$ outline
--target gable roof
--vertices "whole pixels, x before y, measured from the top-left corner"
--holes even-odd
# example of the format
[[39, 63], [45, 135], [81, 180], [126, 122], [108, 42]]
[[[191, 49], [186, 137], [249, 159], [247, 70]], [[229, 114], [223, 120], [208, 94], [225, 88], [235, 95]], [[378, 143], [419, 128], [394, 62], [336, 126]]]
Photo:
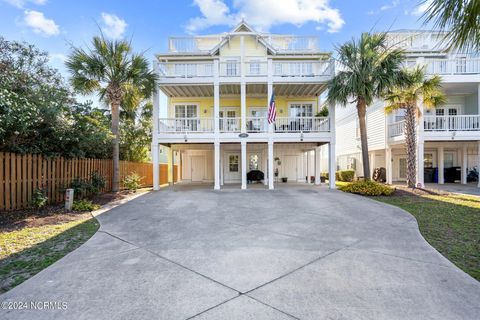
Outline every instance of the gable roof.
[[231, 32], [225, 34], [223, 38], [210, 52], [211, 56], [218, 52], [219, 49], [226, 44], [235, 33], [251, 33], [252, 36], [256, 36], [258, 42], [265, 46], [272, 54], [276, 54], [276, 51], [274, 47], [266, 41], [264, 39], [261, 34], [256, 31], [242, 19], [242, 20], [238, 25], [233, 28]]

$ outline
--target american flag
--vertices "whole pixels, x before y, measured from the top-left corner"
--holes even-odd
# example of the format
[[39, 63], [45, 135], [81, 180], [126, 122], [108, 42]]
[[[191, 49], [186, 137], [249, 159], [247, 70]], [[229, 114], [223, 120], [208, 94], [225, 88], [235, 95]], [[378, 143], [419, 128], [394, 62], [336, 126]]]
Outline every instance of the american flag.
[[276, 119], [276, 113], [275, 96], [273, 91], [271, 97], [269, 106], [268, 111], [267, 119], [269, 124], [274, 123]]

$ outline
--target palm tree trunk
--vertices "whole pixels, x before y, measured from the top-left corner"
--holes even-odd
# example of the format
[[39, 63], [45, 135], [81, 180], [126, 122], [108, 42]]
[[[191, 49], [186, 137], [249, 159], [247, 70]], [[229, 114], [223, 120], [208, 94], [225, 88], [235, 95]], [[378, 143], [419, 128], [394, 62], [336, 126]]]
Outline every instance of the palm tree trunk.
[[415, 188], [416, 184], [416, 121], [416, 106], [407, 106], [405, 116], [405, 139], [406, 143], [407, 163], [407, 171], [406, 176], [408, 188]]
[[362, 158], [364, 178], [366, 180], [370, 180], [371, 176], [370, 175], [369, 159], [368, 144], [367, 132], [366, 127], [366, 104], [364, 98], [359, 98], [357, 102], [357, 110], [359, 121], [360, 132], [362, 152]]
[[119, 130], [120, 102], [115, 100], [111, 105], [112, 118], [111, 131], [114, 137], [113, 142], [113, 153], [112, 157], [113, 161], [113, 166], [112, 189], [113, 192], [118, 192], [119, 190], [120, 175], [119, 168], [119, 142], [120, 138], [119, 134]]

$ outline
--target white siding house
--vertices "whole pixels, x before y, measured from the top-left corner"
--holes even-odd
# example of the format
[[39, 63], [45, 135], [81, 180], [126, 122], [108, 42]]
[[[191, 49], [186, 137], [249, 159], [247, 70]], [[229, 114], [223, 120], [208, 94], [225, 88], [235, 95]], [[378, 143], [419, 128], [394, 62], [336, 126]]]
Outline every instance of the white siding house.
[[[448, 51], [443, 48], [440, 41], [442, 34], [433, 32], [413, 31], [406, 30], [388, 33], [391, 43], [406, 50], [407, 58], [406, 66], [425, 65], [428, 75], [438, 74], [442, 76], [442, 87], [448, 98], [446, 105], [428, 111], [421, 106], [421, 114], [417, 128], [418, 142], [417, 182], [421, 187], [426, 182], [444, 183], [451, 182], [466, 184], [470, 173], [480, 168], [480, 54], [468, 54]], [[384, 111], [385, 101], [378, 100], [368, 107], [367, 118], [367, 130], [371, 168], [386, 168], [386, 179], [388, 183], [405, 181], [406, 165], [405, 138], [403, 134], [404, 124], [402, 111], [387, 115]], [[336, 125], [337, 129], [337, 153], [339, 169], [355, 168], [357, 176], [362, 176], [361, 147], [356, 131], [358, 126], [355, 105], [350, 105], [345, 108], [337, 107]]]

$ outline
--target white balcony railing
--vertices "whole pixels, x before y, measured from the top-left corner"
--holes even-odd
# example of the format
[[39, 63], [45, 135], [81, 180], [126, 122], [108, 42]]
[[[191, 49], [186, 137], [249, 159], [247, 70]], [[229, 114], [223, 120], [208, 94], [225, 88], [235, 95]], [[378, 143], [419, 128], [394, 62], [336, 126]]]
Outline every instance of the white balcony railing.
[[325, 117], [277, 117], [275, 124], [275, 132], [326, 132], [330, 131], [330, 126], [329, 119]]
[[454, 116], [424, 116], [424, 131], [480, 131], [480, 115], [458, 115]]
[[268, 130], [268, 125], [267, 118], [265, 117], [248, 117], [246, 118], [247, 124], [247, 132], [267, 132]]
[[241, 130], [241, 118], [239, 117], [222, 117], [224, 118], [219, 118], [219, 128], [220, 132], [240, 132]]
[[[291, 60], [289, 61], [274, 61], [272, 65], [272, 74], [277, 77], [303, 77], [328, 76], [332, 75], [333, 67], [333, 61], [328, 60], [320, 61], [311, 61]], [[159, 63], [159, 74], [161, 78], [180, 78], [184, 79], [189, 78], [213, 78], [215, 71], [215, 66], [213, 61], [203, 62], [165, 62]], [[268, 75], [268, 65], [267, 61], [245, 61], [243, 68], [244, 75], [248, 77], [264, 77]], [[218, 73], [221, 77], [239, 77], [242, 72], [242, 66], [240, 62], [236, 61], [219, 62]]]
[[222, 77], [236, 77], [240, 76], [241, 73], [240, 68], [240, 63], [238, 62], [220, 62], [219, 65], [219, 75]]
[[425, 63], [427, 66], [427, 70], [426, 70], [428, 74], [438, 74], [442, 75], [455, 74], [480, 74], [480, 58], [455, 58], [453, 59], [425, 59]]
[[287, 77], [310, 77], [319, 76], [332, 75], [333, 65], [332, 61], [303, 62], [300, 61], [284, 61], [280, 62], [273, 62], [273, 72], [274, 76]]
[[245, 62], [245, 75], [250, 77], [267, 76], [268, 72], [268, 66], [267, 61], [247, 61], [249, 62]]
[[[277, 35], [266, 34], [259, 36], [276, 50], [281, 53], [286, 53], [290, 52], [294, 53], [319, 52], [318, 37], [312, 36], [299, 36]], [[225, 37], [229, 37], [229, 35], [209, 35], [207, 36], [196, 36], [174, 37], [169, 37], [169, 52], [174, 53], [208, 53], [220, 43]]]
[[388, 133], [389, 137], [393, 138], [394, 137], [401, 136], [404, 134], [405, 120], [400, 121], [396, 122], [395, 122], [388, 125]]
[[213, 62], [190, 62], [186, 63], [159, 63], [159, 72], [161, 77], [178, 78], [183, 78], [206, 77], [213, 77]]
[[[173, 133], [214, 133], [215, 124], [213, 118], [160, 118], [158, 133], [162, 134]], [[285, 133], [302, 132], [330, 132], [330, 126], [329, 117], [277, 117], [274, 127], [275, 132]], [[219, 124], [219, 129], [220, 133], [240, 133], [242, 128], [240, 117], [230, 118], [228, 117], [218, 118]], [[268, 132], [268, 123], [266, 117], [246, 117], [246, 130], [250, 133], [261, 133]]]
[[213, 118], [160, 118], [159, 121], [159, 133], [173, 133], [204, 132], [202, 133], [214, 132], [214, 123]]

